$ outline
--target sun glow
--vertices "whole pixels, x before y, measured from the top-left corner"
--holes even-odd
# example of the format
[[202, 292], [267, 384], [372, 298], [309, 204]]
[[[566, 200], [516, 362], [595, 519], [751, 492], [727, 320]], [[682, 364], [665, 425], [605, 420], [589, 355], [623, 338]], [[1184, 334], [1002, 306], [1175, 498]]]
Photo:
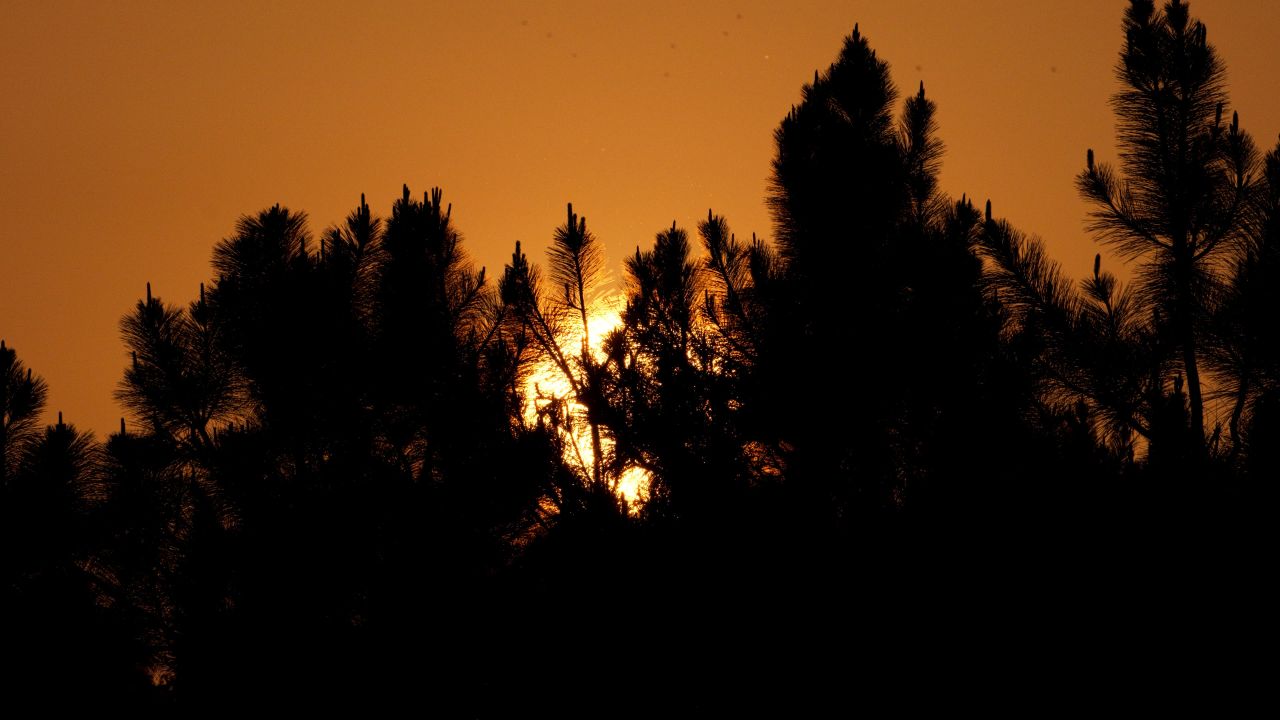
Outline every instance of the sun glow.
[[[593, 474], [594, 454], [591, 427], [586, 415], [586, 408], [576, 398], [572, 384], [564, 371], [548, 358], [541, 358], [525, 382], [526, 401], [524, 411], [525, 420], [533, 424], [539, 417], [554, 418], [565, 441], [565, 461], [589, 478]], [[604, 362], [603, 344], [606, 337], [622, 324], [620, 313], [623, 301], [620, 295], [596, 301], [588, 318], [589, 333], [588, 344], [594, 362]], [[613, 492], [626, 501], [629, 509], [633, 514], [647, 501], [650, 478], [649, 473], [641, 467], [629, 466], [616, 476], [605, 476]], [[580, 353], [582, 330], [577, 323], [569, 323], [569, 330], [563, 339], [562, 350], [573, 365], [572, 370], [579, 371], [576, 360]], [[601, 435], [601, 449], [606, 458], [612, 451], [613, 441], [605, 434]]]

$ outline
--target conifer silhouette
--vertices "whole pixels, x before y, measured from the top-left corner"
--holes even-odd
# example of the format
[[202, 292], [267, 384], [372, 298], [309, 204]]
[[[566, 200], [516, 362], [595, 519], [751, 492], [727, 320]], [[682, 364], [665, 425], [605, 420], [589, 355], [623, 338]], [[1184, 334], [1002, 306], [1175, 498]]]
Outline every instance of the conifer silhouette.
[[[568, 433], [561, 438], [597, 491], [613, 492], [618, 472], [617, 463], [610, 460], [612, 438], [607, 444], [602, 432], [599, 413], [601, 406], [597, 361], [591, 343], [593, 314], [599, 312], [605, 278], [603, 247], [586, 225], [586, 220], [575, 213], [569, 203], [565, 223], [555, 229], [548, 254], [551, 288], [543, 289], [541, 271], [529, 262], [517, 241], [511, 263], [506, 266], [499, 290], [501, 301], [515, 323], [508, 335], [523, 338], [521, 347], [533, 348], [555, 368], [570, 390], [568, 396], [558, 397], [551, 394], [536, 398], [540, 423], [550, 424], [558, 433]], [[572, 434], [578, 422], [585, 424], [590, 435], [591, 459], [588, 463], [577, 450]], [[585, 408], [585, 412], [574, 410], [575, 404]]]
[[[151, 286], [120, 323], [129, 360], [116, 394], [128, 416], [103, 444], [64, 421], [39, 428], [48, 387], [0, 340], [0, 580], [5, 646], [23, 693], [215, 709], [273, 700], [296, 707], [419, 703], [459, 715], [517, 714], [535, 697], [590, 711], [750, 704], [776, 691], [786, 712], [819, 682], [793, 664], [808, 638], [857, 648], [897, 675], [909, 666], [901, 648], [950, 641], [958, 626], [981, 628], [983, 643], [1053, 617], [1093, 627], [1083, 597], [1101, 587], [1119, 599], [1168, 564], [1182, 581], [1205, 558], [1240, 578], [1257, 576], [1273, 511], [1280, 452], [1280, 145], [1261, 161], [1234, 116], [1226, 124], [1222, 65], [1183, 3], [1134, 0], [1124, 18], [1119, 171], [1088, 154], [1076, 187], [1093, 205], [1094, 235], [1138, 267], [1134, 282], [1122, 284], [1100, 252], [1083, 281], [1072, 283], [1038, 238], [941, 191], [937, 109], [923, 87], [900, 103], [888, 68], [857, 28], [778, 126], [770, 196], [776, 240], [740, 241], [711, 209], [693, 234], [673, 222], [627, 259], [621, 324], [595, 345], [607, 273], [603, 247], [571, 205], [553, 235], [543, 273], [517, 244], [496, 285], [471, 262], [442, 190], [401, 194], [381, 218], [363, 198], [341, 223], [312, 236], [305, 215], [277, 205], [243, 217], [213, 251], [213, 277], [187, 306], [165, 303]], [[640, 470], [650, 485], [638, 508], [619, 498], [619, 481]], [[568, 390], [539, 387], [535, 378], [550, 371]], [[708, 665], [734, 678], [713, 683]], [[654, 678], [631, 693], [630, 677]]]
[[1244, 245], [1257, 161], [1252, 140], [1241, 129], [1234, 111], [1228, 126], [1222, 116], [1228, 100], [1224, 82], [1224, 67], [1212, 45], [1207, 42], [1205, 25], [1191, 18], [1187, 4], [1173, 0], [1158, 12], [1151, 0], [1135, 0], [1126, 12], [1123, 25], [1125, 40], [1117, 75], [1123, 86], [1112, 101], [1117, 115], [1122, 174], [1088, 154], [1087, 166], [1077, 179], [1081, 194], [1095, 205], [1090, 224], [1099, 240], [1114, 247], [1123, 258], [1137, 261], [1138, 294], [1148, 313], [1159, 312], [1166, 327], [1158, 328], [1178, 351], [1189, 407], [1189, 430], [1195, 458], [1203, 457], [1208, 441], [1201, 371], [1207, 350], [1206, 327], [1224, 279], [1221, 268], [1239, 255]]
[[18, 456], [0, 487], [0, 601], [6, 610], [2, 626], [6, 657], [22, 660], [11, 668], [6, 680], [6, 693], [16, 701], [38, 701], [53, 707], [140, 702], [144, 681], [133, 669], [144, 656], [133, 630], [111, 603], [119, 596], [113, 592], [114, 573], [109, 556], [111, 549], [102, 532], [102, 510], [108, 488], [104, 478], [101, 448], [91, 434], [79, 431], [59, 414], [57, 423], [37, 432], [32, 425], [42, 404], [45, 385], [37, 376], [24, 372], [10, 347], [0, 347], [0, 360], [8, 370], [4, 418], [9, 452]]
[[40, 415], [43, 410], [48, 391], [45, 381], [23, 366], [15, 351], [0, 340], [0, 487], [4, 487], [15, 474], [25, 451], [37, 439]]
[[974, 253], [977, 218], [968, 202], [953, 203], [936, 189], [943, 145], [936, 137], [935, 109], [922, 84], [895, 119], [896, 91], [884, 63], [856, 27], [835, 63], [804, 89], [804, 100], [787, 115], [776, 132], [777, 151], [770, 202], [774, 212], [783, 284], [771, 309], [759, 356], [761, 417], [773, 418], [774, 444], [787, 459], [793, 487], [815, 513], [831, 512], [844, 521], [904, 509], [910, 496], [961, 483], [967, 464], [981, 465], [980, 437], [962, 441], [983, 409], [1008, 419], [1020, 412], [1017, 393], [995, 401], [1000, 326], [993, 307], [981, 296], [979, 263]]
[[[1254, 398], [1261, 359], [1238, 323], [1247, 313], [1243, 307], [1266, 308], [1267, 298], [1238, 296], [1263, 248], [1266, 183], [1250, 139], [1234, 116], [1229, 126], [1222, 121], [1226, 98], [1222, 66], [1200, 22], [1192, 20], [1185, 3], [1171, 2], [1158, 12], [1152, 2], [1134, 1], [1124, 16], [1125, 43], [1117, 71], [1123, 87], [1112, 102], [1118, 116], [1122, 173], [1086, 154], [1086, 168], [1077, 179], [1077, 188], [1094, 206], [1089, 223], [1098, 240], [1116, 249], [1122, 259], [1137, 261], [1135, 279], [1124, 288], [1097, 255], [1090, 276], [1073, 288], [1039, 242], [987, 214], [979, 244], [991, 262], [985, 278], [1008, 314], [1009, 331], [1018, 335], [1038, 378], [1038, 396], [1048, 414], [1069, 421], [1071, 414], [1087, 420], [1111, 463], [1136, 464], [1168, 495], [1172, 486], [1189, 491], [1224, 473], [1238, 457], [1243, 444], [1241, 422]], [[1213, 384], [1206, 385], [1202, 370], [1212, 372]], [[1210, 433], [1206, 413], [1217, 421]]]

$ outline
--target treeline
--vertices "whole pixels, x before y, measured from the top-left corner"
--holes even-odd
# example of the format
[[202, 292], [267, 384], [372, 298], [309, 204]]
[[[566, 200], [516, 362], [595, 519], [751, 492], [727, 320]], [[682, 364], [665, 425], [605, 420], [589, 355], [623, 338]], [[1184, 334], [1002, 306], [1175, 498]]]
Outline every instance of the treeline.
[[[4, 630], [14, 689], [66, 701], [191, 704], [393, 702], [495, 715], [544, 703], [568, 708], [606, 697], [615, 710], [690, 696], [706, 710], [755, 682], [762, 688], [809, 682], [799, 647], [852, 633], [866, 643], [941, 625], [964, 600], [942, 588], [1001, 589], [1071, 567], [1078, 581], [1122, 575], [1129, 559], [1214, 552], [1271, 523], [1280, 444], [1280, 148], [1262, 156], [1228, 107], [1222, 64], [1185, 4], [1133, 1], [1123, 20], [1116, 166], [1088, 157], [1078, 179], [1097, 239], [1134, 269], [1123, 285], [1097, 261], [1083, 282], [1072, 284], [1037, 239], [937, 187], [943, 148], [923, 86], [900, 104], [888, 68], [855, 27], [833, 66], [818, 74], [777, 130], [772, 191], [776, 241], [739, 240], [712, 211], [692, 232], [674, 225], [628, 259], [621, 323], [606, 334], [592, 329], [606, 269], [601, 244], [571, 206], [541, 269], [518, 245], [496, 283], [470, 262], [441, 191], [402, 195], [381, 218], [362, 200], [343, 223], [313, 236], [303, 214], [277, 206], [246, 217], [213, 251], [213, 278], [186, 307], [148, 293], [121, 322], [131, 359], [117, 393], [130, 418], [101, 444], [69, 423], [39, 428], [47, 386], [0, 344]], [[624, 499], [620, 481], [643, 476], [642, 498]]]

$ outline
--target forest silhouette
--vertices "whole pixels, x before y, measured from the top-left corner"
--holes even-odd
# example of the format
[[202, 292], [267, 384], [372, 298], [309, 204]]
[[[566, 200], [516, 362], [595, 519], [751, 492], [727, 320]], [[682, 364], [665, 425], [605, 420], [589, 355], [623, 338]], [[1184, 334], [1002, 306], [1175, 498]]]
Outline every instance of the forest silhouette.
[[[571, 205], [542, 265], [516, 247], [496, 281], [471, 263], [442, 191], [404, 192], [381, 217], [362, 199], [342, 223], [314, 235], [304, 214], [278, 205], [243, 217], [213, 251], [211, 279], [185, 307], [147, 292], [120, 323], [130, 359], [116, 393], [128, 418], [103, 442], [67, 423], [39, 427], [48, 387], [0, 342], [0, 481], [7, 695], [57, 705], [199, 707], [417, 707], [470, 715], [508, 715], [537, 707], [617, 713], [858, 703], [847, 687], [919, 682], [920, 647], [961, 684], [965, 644], [1011, 646], [1001, 671], [1037, 686], [1023, 660], [1122, 622], [1149, 648], [1194, 591], [1162, 594], [1169, 577], [1205, 578], [1199, 590], [1232, 597], [1269, 565], [1280, 437], [1280, 147], [1261, 153], [1229, 107], [1223, 63], [1185, 3], [1133, 0], [1125, 13], [1115, 99], [1119, 157], [1112, 163], [1083, 148], [1078, 185], [1100, 253], [1083, 281], [1073, 284], [1037, 238], [937, 186], [944, 146], [923, 84], [904, 100], [858, 27], [777, 128], [770, 195], [775, 240], [740, 240], [714, 211], [693, 230], [671, 225], [625, 261], [626, 296], [616, 327], [598, 327], [607, 271], [601, 244]], [[1119, 260], [1133, 267], [1124, 284], [1104, 267]], [[639, 496], [620, 493], [624, 477], [644, 477]]]

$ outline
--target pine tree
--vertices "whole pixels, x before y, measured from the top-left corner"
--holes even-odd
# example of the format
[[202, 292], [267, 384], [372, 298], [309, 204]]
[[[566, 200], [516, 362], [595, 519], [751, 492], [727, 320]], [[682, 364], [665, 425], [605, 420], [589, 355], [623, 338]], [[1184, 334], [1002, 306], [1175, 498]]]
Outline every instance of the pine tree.
[[[579, 382], [579, 394], [584, 395], [595, 365], [591, 343], [590, 319], [599, 297], [604, 276], [604, 254], [602, 246], [586, 226], [586, 219], [575, 214], [569, 203], [566, 223], [555, 231], [548, 256], [551, 281], [563, 289], [563, 296], [552, 296], [563, 314], [574, 317], [581, 335], [577, 358], [584, 382]], [[604, 452], [599, 422], [588, 415], [592, 446], [592, 479], [597, 486], [603, 483]]]
[[999, 326], [979, 288], [981, 266], [973, 252], [979, 217], [967, 202], [954, 203], [937, 189], [943, 145], [937, 138], [936, 108], [922, 85], [896, 112], [897, 94], [887, 65], [856, 27], [834, 64], [805, 87], [803, 101], [786, 116], [775, 134], [777, 150], [769, 202], [774, 212], [781, 284], [774, 286], [756, 358], [759, 416], [772, 419], [775, 446], [781, 450], [796, 487], [813, 510], [843, 519], [903, 509], [918, 491], [960, 482], [965, 465], [982, 466], [979, 437], [965, 442], [973, 427], [1013, 409], [993, 398]]
[[1230, 459], [1243, 461], [1243, 471], [1265, 484], [1277, 466], [1275, 449], [1280, 433], [1276, 410], [1280, 400], [1280, 329], [1274, 319], [1280, 310], [1280, 144], [1265, 157], [1256, 195], [1247, 248], [1230, 269], [1231, 274], [1211, 318], [1207, 355], [1216, 380], [1228, 391], [1227, 435], [1230, 440]]
[[243, 389], [241, 379], [219, 336], [220, 327], [206, 302], [204, 284], [200, 285], [199, 298], [186, 309], [167, 305], [152, 293], [148, 282], [146, 299], [138, 302], [134, 311], [122, 320], [123, 339], [132, 356], [116, 398], [141, 421], [146, 428], [188, 448], [191, 455], [208, 450], [212, 443], [211, 430], [231, 421], [243, 402]]
[[[600, 405], [596, 400], [597, 362], [591, 345], [593, 313], [598, 312], [605, 279], [603, 247], [594, 234], [587, 229], [586, 220], [575, 213], [569, 203], [565, 223], [555, 229], [548, 255], [550, 289], [544, 289], [540, 269], [530, 264], [517, 241], [511, 263], [506, 266], [499, 294], [516, 325], [513, 334], [523, 335], [556, 370], [570, 389], [568, 396], [540, 398], [544, 403], [540, 412], [556, 426], [563, 425], [571, 435], [574, 422], [585, 422], [590, 434], [592, 458], [589, 463], [582, 459], [583, 469], [597, 488], [611, 487], [614, 476], [608, 470], [607, 448], [598, 417], [592, 410]], [[570, 437], [566, 440], [572, 453], [575, 441]], [[574, 404], [585, 408], [585, 412], [574, 411]]]
[[47, 395], [47, 385], [43, 379], [35, 375], [19, 360], [15, 351], [0, 340], [0, 490], [13, 477], [27, 447], [37, 439], [39, 434], [39, 421]]
[[1162, 334], [1177, 351], [1189, 407], [1189, 431], [1195, 457], [1203, 457], [1207, 448], [1203, 370], [1206, 351], [1206, 325], [1225, 279], [1224, 271], [1245, 245], [1257, 160], [1253, 144], [1233, 112], [1229, 126], [1222, 121], [1227, 100], [1224, 66], [1207, 38], [1205, 25], [1190, 17], [1187, 4], [1172, 0], [1158, 12], [1151, 0], [1132, 0], [1121, 25], [1126, 37], [1117, 73], [1122, 88], [1114, 97], [1121, 170], [1095, 160], [1091, 149], [1077, 183], [1080, 193], [1094, 205], [1089, 226], [1099, 240], [1115, 249], [1125, 260], [1136, 260], [1137, 297]]

